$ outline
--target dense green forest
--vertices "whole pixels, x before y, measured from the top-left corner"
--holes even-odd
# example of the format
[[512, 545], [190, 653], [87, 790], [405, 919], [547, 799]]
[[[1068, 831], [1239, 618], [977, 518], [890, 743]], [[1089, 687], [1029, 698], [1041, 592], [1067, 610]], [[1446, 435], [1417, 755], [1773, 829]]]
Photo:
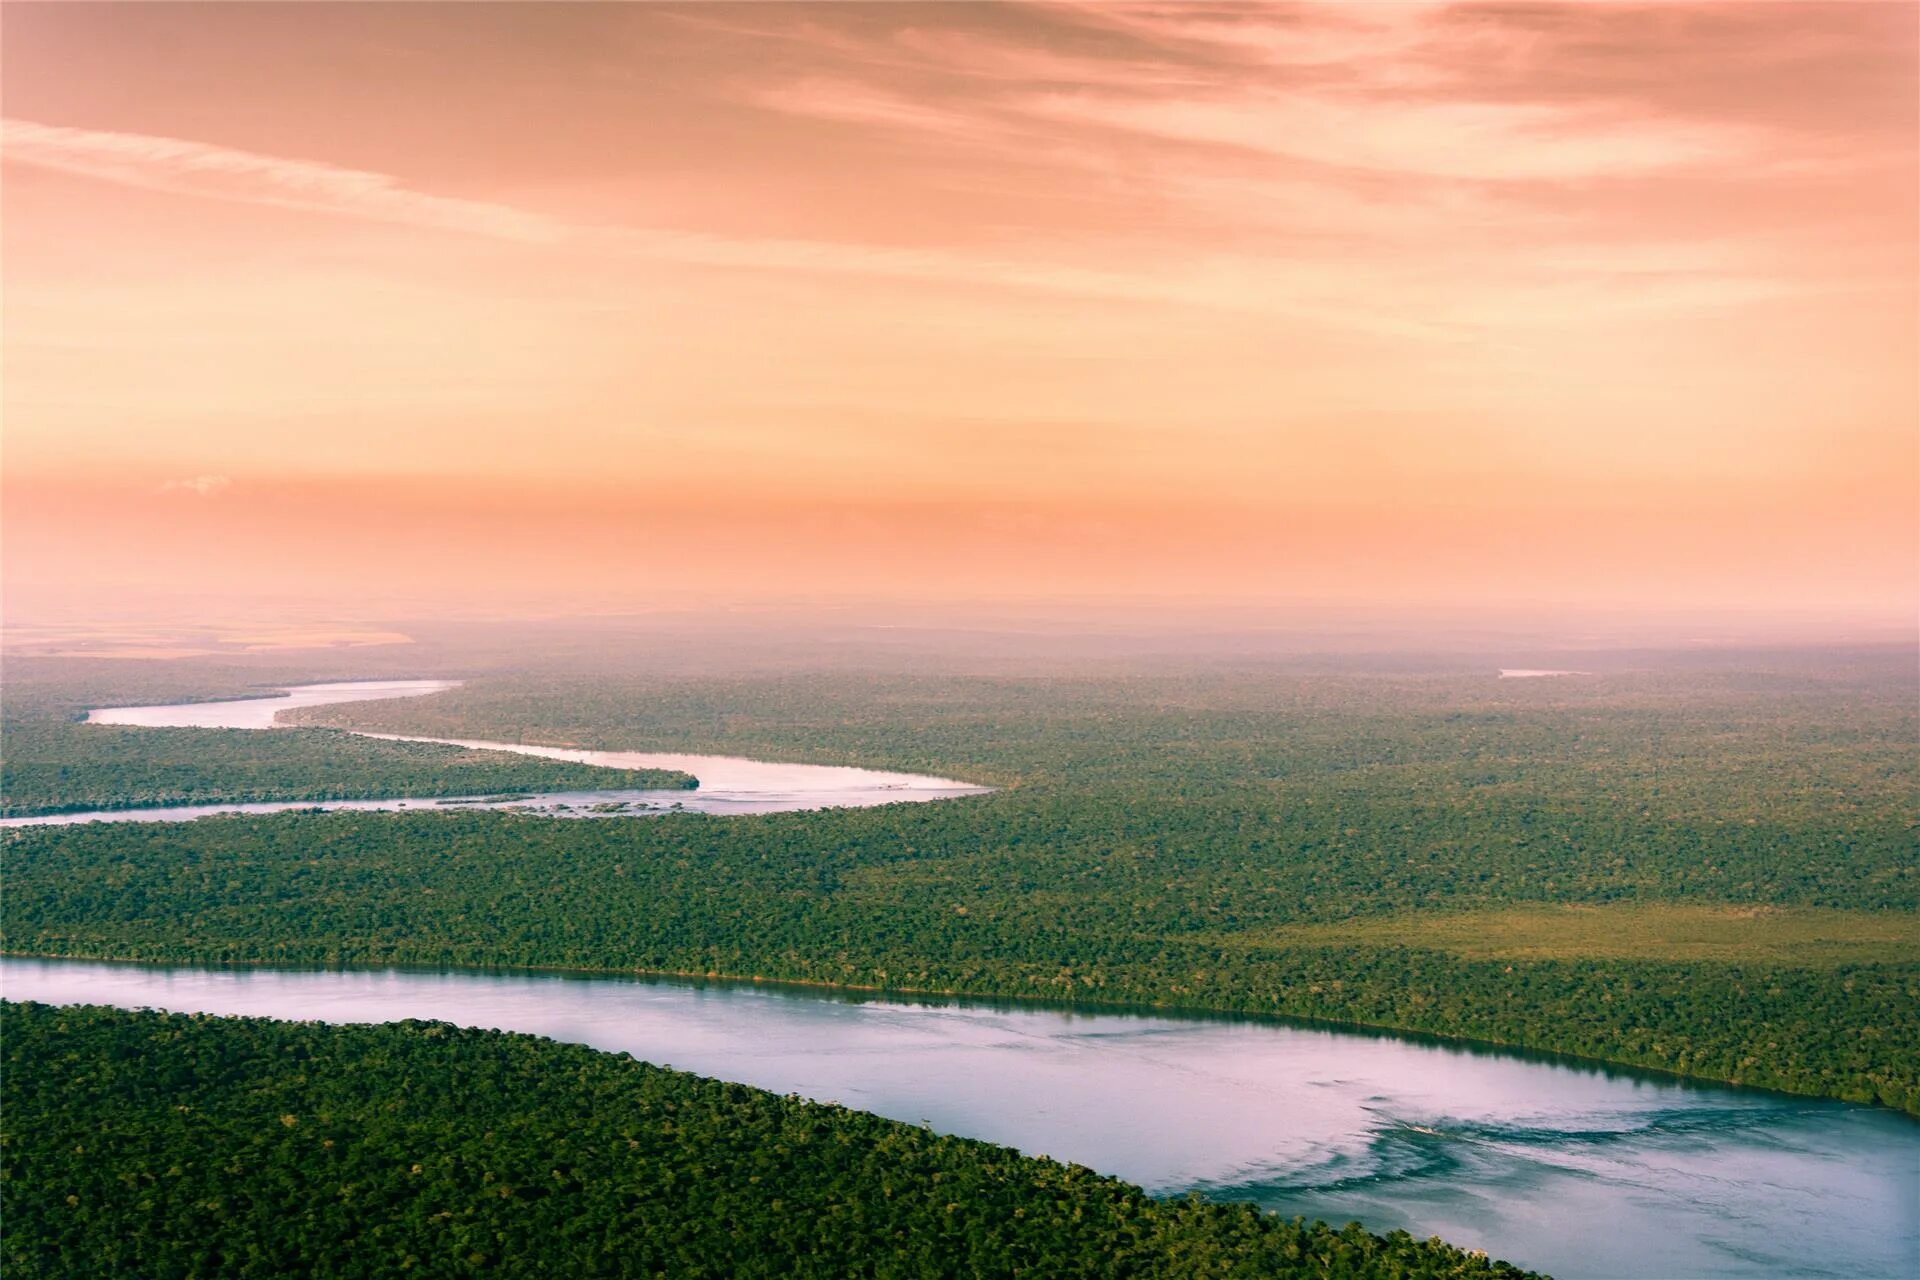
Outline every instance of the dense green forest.
[[[483, 678], [436, 698], [312, 712], [378, 728], [631, 748], [700, 749], [913, 768], [1001, 784], [995, 795], [870, 810], [574, 824], [510, 815], [296, 815], [244, 822], [16, 832], [6, 852], [5, 945], [16, 952], [177, 960], [358, 964], [505, 964], [658, 970], [1311, 1016], [1475, 1038], [1920, 1110], [1920, 944], [1916, 944], [1915, 712], [1908, 652], [1661, 657], [1578, 681], [1517, 681], [1316, 663], [1142, 665], [1076, 676], [768, 672], [745, 678], [557, 672]], [[1495, 953], [1468, 945], [1487, 912], [1601, 906], [1635, 946], [1531, 946]], [[1731, 908], [1705, 954], [1670, 933], [1690, 910]]]
[[67, 699], [10, 694], [0, 722], [0, 816], [188, 804], [475, 795], [562, 790], [691, 787], [695, 780], [682, 773], [653, 770], [617, 770], [444, 745], [375, 740], [317, 727], [272, 731], [178, 728], [156, 729], [78, 723], [85, 710]]
[[1283, 1221], [1250, 1205], [1152, 1199], [1135, 1187], [1087, 1170], [829, 1105], [811, 1103], [534, 1037], [417, 1022], [352, 1027], [27, 1004], [2, 1004], [5, 1272], [19, 1280], [87, 1275], [316, 1277], [604, 1275], [698, 1277], [996, 1276], [1437, 1278], [1520, 1277], [1518, 1269], [1440, 1243]]

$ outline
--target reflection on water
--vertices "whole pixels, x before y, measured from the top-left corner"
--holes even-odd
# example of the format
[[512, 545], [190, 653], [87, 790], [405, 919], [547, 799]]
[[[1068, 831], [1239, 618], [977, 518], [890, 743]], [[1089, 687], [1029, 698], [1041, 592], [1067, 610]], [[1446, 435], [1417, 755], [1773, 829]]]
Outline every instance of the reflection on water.
[[[490, 741], [363, 733], [364, 737], [454, 745], [623, 769], [667, 769], [692, 774], [700, 781], [698, 790], [584, 790], [507, 797], [405, 798], [189, 805], [51, 814], [0, 820], [0, 827], [58, 825], [97, 822], [182, 821], [223, 814], [261, 814], [299, 810], [403, 811], [485, 808], [504, 809], [565, 818], [645, 817], [680, 811], [735, 815], [880, 805], [982, 794], [992, 789], [948, 779], [860, 768], [757, 761], [738, 757], [560, 748]], [[279, 712], [293, 708], [428, 695], [456, 687], [456, 680], [345, 682], [294, 687], [281, 696], [230, 701], [95, 709], [88, 714], [88, 723], [149, 727], [188, 727], [269, 730]]]
[[1500, 1053], [1290, 1025], [966, 1004], [837, 999], [766, 987], [512, 974], [219, 971], [0, 959], [0, 991], [10, 998], [345, 1021], [428, 1018], [549, 1035], [760, 1087], [817, 1098], [1089, 1165], [1167, 1194], [1196, 1189], [1307, 1216], [1442, 1237], [1565, 1277], [1920, 1275], [1920, 1125], [1889, 1111], [1708, 1086]]
[[352, 702], [423, 696], [456, 688], [460, 682], [447, 680], [407, 680], [399, 681], [363, 681], [317, 684], [293, 687], [277, 695], [238, 700], [95, 709], [88, 714], [87, 723], [150, 727], [195, 727], [264, 730], [273, 728], [278, 714], [292, 709]]

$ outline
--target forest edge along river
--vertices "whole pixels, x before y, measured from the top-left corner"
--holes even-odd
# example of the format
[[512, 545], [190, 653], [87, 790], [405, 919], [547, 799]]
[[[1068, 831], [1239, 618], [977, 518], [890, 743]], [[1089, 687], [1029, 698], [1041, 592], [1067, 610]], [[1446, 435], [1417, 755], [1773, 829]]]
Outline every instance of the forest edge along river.
[[[866, 998], [751, 984], [470, 972], [223, 970], [12, 958], [0, 961], [0, 992], [11, 998], [356, 1023], [421, 1017], [547, 1035], [730, 1080], [842, 1104], [1091, 1166], [1168, 1195], [1194, 1190], [1223, 1199], [1250, 1199], [1284, 1214], [1434, 1235], [1563, 1277], [1898, 1276], [1920, 1274], [1920, 1124], [1889, 1110], [1713, 1085], [1501, 1051], [1262, 1020], [1072, 1011], [979, 1002]], [[468, 744], [629, 767], [681, 768], [701, 778], [701, 791], [649, 793], [684, 800], [728, 797], [736, 813], [937, 798], [985, 789], [908, 775], [686, 756]], [[280, 698], [95, 712], [106, 723], [264, 728], [302, 696], [344, 701], [437, 692], [447, 681], [305, 687]]]

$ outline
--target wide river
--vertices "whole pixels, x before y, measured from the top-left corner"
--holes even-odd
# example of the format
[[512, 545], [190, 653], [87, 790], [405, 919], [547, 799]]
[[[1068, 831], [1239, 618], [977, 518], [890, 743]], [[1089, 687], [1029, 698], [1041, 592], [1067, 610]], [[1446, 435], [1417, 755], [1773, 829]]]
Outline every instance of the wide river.
[[[767, 985], [490, 973], [215, 970], [0, 958], [0, 990], [7, 998], [352, 1022], [423, 1018], [544, 1034], [752, 1085], [822, 1099], [1091, 1166], [1168, 1195], [1188, 1190], [1258, 1202], [1286, 1214], [1436, 1235], [1563, 1277], [1908, 1277], [1920, 1275], [1920, 1124], [1889, 1110], [1797, 1098], [1531, 1056], [1275, 1022], [1076, 1012], [983, 1003], [862, 999]], [[808, 799], [799, 766], [764, 766], [783, 771], [780, 787], [754, 792], [751, 774], [721, 775], [751, 796]], [[712, 781], [711, 758], [571, 752], [568, 757], [671, 764]], [[975, 790], [943, 782], [884, 795], [898, 801]], [[198, 704], [195, 716], [258, 715], [243, 704]], [[845, 779], [820, 779], [856, 803], [882, 803]]]

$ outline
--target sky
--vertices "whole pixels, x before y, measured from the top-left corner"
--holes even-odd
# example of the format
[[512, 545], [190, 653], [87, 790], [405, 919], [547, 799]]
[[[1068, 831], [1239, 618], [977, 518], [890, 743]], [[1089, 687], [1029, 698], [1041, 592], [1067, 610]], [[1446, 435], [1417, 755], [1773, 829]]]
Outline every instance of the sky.
[[1920, 275], [1916, 231], [1919, 8], [1904, 4], [1213, 4], [6, 4], [0, 10], [0, 266], [4, 266], [4, 562], [9, 619], [195, 601], [299, 601], [338, 612], [615, 610], [662, 599], [1178, 599], [1495, 609], [1536, 605], [1911, 620], [1920, 603]]

